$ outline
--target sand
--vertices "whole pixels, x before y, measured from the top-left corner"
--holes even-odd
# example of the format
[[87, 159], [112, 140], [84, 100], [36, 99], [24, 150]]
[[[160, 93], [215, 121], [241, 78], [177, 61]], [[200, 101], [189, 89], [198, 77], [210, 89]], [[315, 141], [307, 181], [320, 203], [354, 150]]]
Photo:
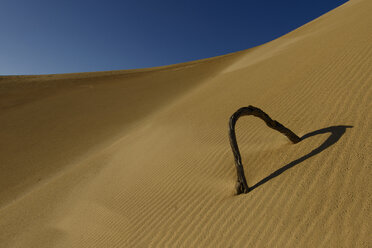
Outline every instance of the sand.
[[[0, 247], [371, 247], [371, 219], [372, 43], [372, 0], [349, 2], [288, 34], [261, 46], [224, 56], [157, 68], [91, 73], [0, 77]], [[228, 137], [228, 119], [238, 108], [250, 105], [257, 106], [304, 139], [294, 145], [283, 135], [267, 127], [262, 120], [251, 116], [238, 119], [237, 136], [248, 183], [251, 187], [279, 170], [276, 174], [247, 194], [235, 195], [236, 172]]]

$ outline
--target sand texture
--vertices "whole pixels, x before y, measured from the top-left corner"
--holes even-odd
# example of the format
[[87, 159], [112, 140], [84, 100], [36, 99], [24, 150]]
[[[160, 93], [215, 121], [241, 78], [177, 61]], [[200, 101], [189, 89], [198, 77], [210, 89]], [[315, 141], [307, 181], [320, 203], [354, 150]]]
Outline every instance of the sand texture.
[[[372, 247], [371, 209], [372, 119], [372, 0], [355, 0], [345, 4], [292, 32], [264, 45], [224, 56], [157, 68], [104, 72], [31, 76], [0, 76], [0, 247], [277, 247]], [[284, 135], [267, 127], [263, 121], [251, 116], [240, 118], [236, 126], [236, 134], [248, 185], [255, 188], [247, 194], [235, 195], [236, 171], [228, 134], [228, 119], [238, 108], [250, 105], [257, 106], [303, 139], [294, 145]]]

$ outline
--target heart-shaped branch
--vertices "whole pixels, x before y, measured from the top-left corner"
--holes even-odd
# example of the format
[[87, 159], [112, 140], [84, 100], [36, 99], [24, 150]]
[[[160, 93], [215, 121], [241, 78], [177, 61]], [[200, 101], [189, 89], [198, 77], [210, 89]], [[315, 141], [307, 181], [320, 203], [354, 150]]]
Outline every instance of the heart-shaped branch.
[[289, 129], [284, 126], [275, 120], [273, 120], [264, 112], [261, 109], [251, 106], [239, 108], [230, 118], [229, 125], [229, 135], [231, 148], [234, 155], [235, 163], [237, 171], [237, 182], [236, 189], [238, 195], [242, 193], [248, 193], [250, 190], [247, 183], [245, 176], [240, 153], [237, 142], [236, 138], [235, 127], [237, 121], [241, 116], [248, 115], [252, 115], [261, 118], [266, 124], [269, 127], [280, 132], [288, 137], [293, 143], [297, 143], [301, 141], [299, 137]]

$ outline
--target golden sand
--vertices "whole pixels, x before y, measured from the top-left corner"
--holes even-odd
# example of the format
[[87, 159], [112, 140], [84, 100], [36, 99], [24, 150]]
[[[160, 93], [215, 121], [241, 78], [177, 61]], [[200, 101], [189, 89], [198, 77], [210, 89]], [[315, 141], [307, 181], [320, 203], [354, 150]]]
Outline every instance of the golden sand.
[[[349, 2], [292, 32], [262, 46], [223, 56], [164, 67], [122, 71], [53, 75], [0, 77], [0, 247], [367, 247], [371, 247], [371, 225], [372, 105], [372, 0]], [[239, 107], [251, 105], [259, 107], [304, 139], [295, 145], [284, 136], [270, 129], [259, 118], [242, 117], [237, 124], [237, 136], [248, 184], [252, 186], [276, 172], [280, 171], [247, 194], [235, 195], [236, 172], [228, 137], [228, 119]]]

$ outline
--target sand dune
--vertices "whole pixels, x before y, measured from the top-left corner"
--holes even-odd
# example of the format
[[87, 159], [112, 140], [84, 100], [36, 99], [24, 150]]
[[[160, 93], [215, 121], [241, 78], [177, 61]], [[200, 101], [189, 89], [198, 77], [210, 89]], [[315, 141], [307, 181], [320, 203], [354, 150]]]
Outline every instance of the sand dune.
[[[372, 1], [362, 0], [349, 2], [281, 38], [255, 48], [223, 56], [164, 67], [122, 71], [34, 76], [0, 76], [0, 247], [371, 247], [371, 195], [372, 65]], [[251, 117], [241, 118], [237, 125], [237, 136], [248, 184], [255, 189], [247, 194], [235, 195], [236, 172], [228, 137], [228, 119], [238, 108], [250, 105], [259, 107], [304, 139], [294, 145], [284, 136], [268, 128], [261, 120]]]

